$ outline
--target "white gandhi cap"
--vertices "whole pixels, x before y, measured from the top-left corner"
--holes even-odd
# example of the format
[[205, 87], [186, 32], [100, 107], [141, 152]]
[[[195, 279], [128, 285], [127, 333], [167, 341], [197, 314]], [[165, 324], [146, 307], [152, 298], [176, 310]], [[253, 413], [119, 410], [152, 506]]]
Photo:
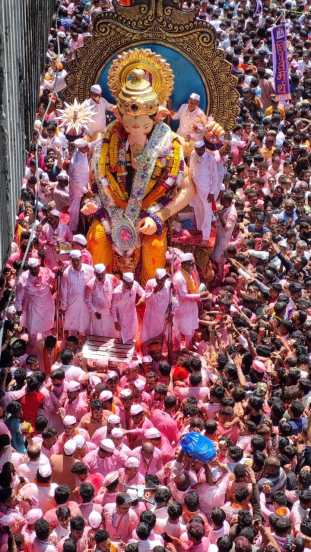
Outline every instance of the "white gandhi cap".
[[76, 381], [73, 380], [69, 382], [67, 387], [67, 391], [71, 392], [75, 392], [79, 390], [80, 390], [80, 383]]
[[94, 265], [94, 269], [95, 273], [100, 274], [104, 273], [106, 269], [106, 268], [105, 264], [101, 263]]
[[142, 363], [152, 363], [153, 361], [152, 357], [150, 355], [146, 355], [142, 357]]
[[52, 209], [49, 214], [55, 217], [61, 218], [60, 217], [60, 211], [56, 209]]
[[42, 172], [40, 177], [39, 177], [41, 182], [45, 182], [48, 183], [49, 181], [49, 177], [47, 173], [43, 172]]
[[94, 510], [89, 514], [88, 520], [89, 526], [94, 529], [98, 529], [100, 526], [102, 522], [102, 517], [100, 513], [98, 511]]
[[130, 414], [133, 416], [137, 415], [143, 412], [145, 412], [144, 411], [143, 407], [139, 404], [133, 404], [130, 409]]
[[151, 427], [152, 428], [147, 428], [145, 432], [144, 433], [144, 437], [147, 439], [157, 439], [161, 437], [161, 434], [158, 429]]
[[128, 457], [126, 461], [125, 462], [125, 467], [128, 468], [138, 468], [139, 466], [139, 462], [138, 458], [134, 457]]
[[78, 434], [72, 439], [75, 441], [77, 449], [82, 449], [85, 445], [86, 441], [83, 435], [79, 434]]
[[123, 273], [122, 277], [123, 281], [127, 282], [128, 283], [132, 283], [134, 280], [134, 274], [131, 272], [125, 272], [127, 273]]
[[110, 485], [119, 479], [119, 472], [117, 471], [113, 471], [115, 472], [111, 472], [106, 475], [103, 481], [103, 486], [107, 486]]
[[100, 442], [100, 449], [110, 453], [113, 453], [115, 449], [115, 446], [112, 440], [108, 438], [104, 439]]
[[71, 259], [80, 259], [81, 257], [81, 251], [79, 250], [72, 250], [71, 249], [70, 254]]
[[90, 91], [90, 92], [94, 94], [101, 95], [102, 93], [102, 89], [100, 85], [96, 84], [95, 84], [91, 86]]
[[123, 438], [125, 433], [123, 429], [119, 427], [116, 427], [111, 430], [111, 436], [114, 438]]
[[109, 370], [107, 373], [107, 381], [109, 381], [113, 379], [118, 379], [119, 377], [118, 373], [114, 370]]
[[189, 252], [190, 253], [183, 253], [181, 256], [181, 260], [182, 264], [184, 262], [194, 262], [194, 258], [193, 254]]
[[76, 424], [76, 418], [74, 416], [70, 415], [66, 415], [63, 420], [64, 425], [65, 427], [69, 427]]
[[40, 262], [38, 258], [31, 257], [28, 261], [28, 266], [32, 268], [38, 267], [40, 264]]
[[194, 145], [195, 148], [198, 149], [204, 147], [205, 147], [205, 143], [204, 140], [198, 140], [200, 141], [196, 141]]
[[196, 93], [192, 92], [194, 93], [191, 93], [190, 98], [191, 99], [198, 102], [200, 101], [200, 95]]
[[160, 279], [164, 278], [167, 274], [166, 270], [163, 268], [159, 268], [155, 271], [155, 275], [156, 279]]
[[128, 398], [132, 397], [132, 392], [129, 388], [125, 388], [121, 390], [120, 395], [121, 398]]
[[69, 176], [65, 170], [63, 170], [58, 174], [57, 178], [58, 180], [60, 179], [64, 179], [68, 180], [69, 178]]
[[145, 382], [141, 379], [139, 378], [135, 380], [134, 384], [135, 388], [139, 391], [143, 391], [143, 390], [145, 387]]
[[71, 439], [64, 443], [64, 454], [67, 455], [73, 455], [77, 448], [77, 445], [75, 440], [73, 439]]
[[109, 390], [103, 390], [100, 394], [99, 398], [103, 401], [103, 402], [111, 400], [113, 396], [112, 392]]
[[50, 477], [52, 474], [52, 470], [50, 465], [48, 462], [44, 462], [46, 463], [39, 464], [38, 471], [39, 475], [44, 478]]
[[80, 234], [75, 234], [72, 239], [73, 243], [78, 243], [80, 245], [85, 247], [87, 245], [87, 241], [84, 235]]
[[108, 415], [107, 422], [111, 425], [116, 425], [120, 423], [120, 417], [118, 415], [112, 414], [109, 417]]
[[33, 524], [39, 519], [42, 517], [43, 517], [43, 511], [39, 508], [31, 508], [25, 515], [25, 519], [28, 524]]

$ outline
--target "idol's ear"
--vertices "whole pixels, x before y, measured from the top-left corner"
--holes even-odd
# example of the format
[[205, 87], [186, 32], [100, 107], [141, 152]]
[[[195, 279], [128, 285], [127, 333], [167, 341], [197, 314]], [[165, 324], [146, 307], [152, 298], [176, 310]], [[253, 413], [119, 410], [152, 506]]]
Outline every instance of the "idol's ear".
[[118, 122], [122, 122], [122, 117], [120, 112], [117, 106], [115, 106], [114, 110], [113, 108], [113, 113], [116, 118], [116, 119]]

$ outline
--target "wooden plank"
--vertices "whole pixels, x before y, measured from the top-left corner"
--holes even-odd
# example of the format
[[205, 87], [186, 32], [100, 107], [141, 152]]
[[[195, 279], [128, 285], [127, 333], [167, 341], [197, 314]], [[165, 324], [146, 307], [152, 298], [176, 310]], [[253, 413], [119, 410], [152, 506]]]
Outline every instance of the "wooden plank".
[[118, 339], [94, 336], [89, 336], [82, 349], [83, 359], [95, 362], [105, 361], [122, 362], [130, 362], [133, 360], [137, 360], [137, 355], [134, 343], [124, 344]]

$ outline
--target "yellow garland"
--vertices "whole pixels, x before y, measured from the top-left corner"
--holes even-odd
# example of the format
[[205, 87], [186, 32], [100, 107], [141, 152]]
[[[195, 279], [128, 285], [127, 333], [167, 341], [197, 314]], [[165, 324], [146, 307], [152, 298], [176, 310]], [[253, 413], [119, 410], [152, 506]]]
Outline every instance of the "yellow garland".
[[99, 162], [99, 173], [101, 178], [107, 177], [106, 176], [106, 171], [107, 167], [106, 166], [107, 164], [108, 142], [104, 141], [101, 152]]
[[173, 140], [173, 158], [174, 160], [172, 168], [169, 174], [173, 177], [177, 177], [180, 171], [180, 164], [182, 157], [182, 150], [181, 146], [177, 140]]
[[117, 132], [113, 132], [111, 137], [109, 145], [110, 165], [113, 170], [117, 167], [118, 161], [119, 141], [119, 137]]
[[[99, 168], [100, 176], [107, 178], [111, 191], [116, 201], [124, 202], [128, 200], [128, 195], [119, 179], [114, 177], [112, 172], [117, 172], [119, 175], [124, 174], [124, 167], [118, 167], [118, 156], [120, 144], [119, 134], [116, 127], [116, 123], [112, 123], [107, 129], [99, 161]], [[182, 157], [182, 146], [175, 137], [172, 144], [173, 151], [166, 159], [160, 158], [156, 161], [155, 169], [146, 189], [145, 197], [156, 187], [159, 182], [159, 178], [163, 169], [166, 168], [169, 170], [169, 176], [177, 177], [180, 170], [180, 164]]]
[[128, 194], [124, 191], [122, 190], [120, 185], [109, 170], [107, 170], [106, 176], [109, 183], [109, 186], [114, 195], [120, 199], [122, 201], [127, 201], [128, 199]]

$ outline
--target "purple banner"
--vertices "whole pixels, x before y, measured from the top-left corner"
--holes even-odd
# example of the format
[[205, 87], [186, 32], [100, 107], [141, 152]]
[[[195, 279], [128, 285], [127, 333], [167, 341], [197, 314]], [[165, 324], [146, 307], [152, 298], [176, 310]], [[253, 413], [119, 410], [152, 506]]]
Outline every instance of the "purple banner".
[[273, 67], [275, 90], [276, 96], [280, 99], [287, 99], [291, 98], [289, 80], [288, 61], [287, 38], [285, 24], [280, 24], [272, 28], [272, 45]]

